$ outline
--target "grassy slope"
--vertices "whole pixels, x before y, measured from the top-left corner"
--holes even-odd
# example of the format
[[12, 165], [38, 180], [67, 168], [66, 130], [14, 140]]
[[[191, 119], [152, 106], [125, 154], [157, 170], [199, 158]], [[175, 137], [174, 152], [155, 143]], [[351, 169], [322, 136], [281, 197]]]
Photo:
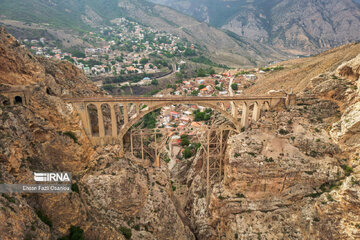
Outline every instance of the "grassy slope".
[[269, 48], [257, 43], [245, 40], [236, 39], [217, 29], [201, 23], [190, 17], [165, 7], [161, 7], [142, 0], [45, 0], [28, 0], [24, 1], [2, 0], [0, 3], [0, 13], [10, 19], [18, 20], [26, 22], [43, 23], [48, 23], [52, 26], [59, 28], [66, 28], [75, 30], [81, 32], [90, 30], [91, 28], [82, 21], [82, 16], [86, 14], [86, 5], [88, 6], [102, 18], [105, 24], [112, 19], [124, 16], [154, 27], [156, 29], [162, 30], [176, 34], [202, 46], [209, 51], [209, 55], [216, 62], [235, 66], [240, 65], [249, 67], [257, 63], [264, 66], [268, 61], [285, 59], [285, 56]]
[[[2, 14], [11, 19], [27, 22], [40, 23], [49, 23], [50, 25], [69, 28], [73, 28], [84, 27], [80, 18], [80, 14], [84, 13], [84, 9], [70, 2], [66, 1], [59, 1], [59, 5], [50, 5], [48, 1], [38, 0], [26, 1], [22, 1], [2, 0], [0, 3], [0, 10]], [[75, 14], [70, 12], [66, 12], [61, 9], [65, 8], [72, 9], [78, 13]]]
[[2, 0], [0, 3], [0, 9], [1, 15], [5, 15], [7, 18], [25, 22], [42, 23], [47, 23], [56, 27], [63, 27], [81, 31], [90, 27], [83, 23], [81, 16], [86, 14], [85, 7], [87, 5], [105, 20], [109, 20], [121, 16], [121, 11], [117, 7], [118, 0], [78, 0], [74, 1], [70, 0], [52, 1], [54, 4], [46, 0], [17, 1], [7, 0]]

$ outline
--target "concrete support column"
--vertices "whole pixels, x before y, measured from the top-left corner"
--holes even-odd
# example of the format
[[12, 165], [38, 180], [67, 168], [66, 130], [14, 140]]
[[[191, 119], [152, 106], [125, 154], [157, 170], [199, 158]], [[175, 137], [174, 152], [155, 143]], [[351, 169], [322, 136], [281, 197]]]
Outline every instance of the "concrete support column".
[[99, 137], [103, 138], [104, 136], [105, 138], [105, 132], [104, 121], [102, 112], [101, 103], [100, 104], [96, 104], [98, 116], [99, 133]]
[[126, 104], [124, 104], [123, 107], [124, 124], [127, 124], [129, 120], [128, 115], [128, 105]]
[[247, 128], [249, 126], [248, 115], [248, 106], [244, 101], [242, 111], [241, 126]]
[[255, 102], [252, 116], [252, 120], [254, 121], [258, 121], [260, 118], [261, 108], [257, 102]]
[[238, 117], [238, 103], [234, 102], [231, 102], [232, 108], [232, 115], [237, 121]]
[[294, 94], [288, 94], [286, 98], [286, 107], [287, 107], [291, 106], [296, 105], [296, 95]]
[[15, 96], [9, 95], [9, 97], [8, 97], [10, 102], [10, 106], [14, 106]]
[[139, 115], [140, 113], [140, 104], [136, 104], [135, 108], [136, 106], [136, 114]]
[[116, 119], [115, 108], [114, 104], [110, 104], [109, 102], [109, 105], [111, 113], [111, 117], [112, 131], [112, 135], [113, 137], [117, 137], [117, 123]]

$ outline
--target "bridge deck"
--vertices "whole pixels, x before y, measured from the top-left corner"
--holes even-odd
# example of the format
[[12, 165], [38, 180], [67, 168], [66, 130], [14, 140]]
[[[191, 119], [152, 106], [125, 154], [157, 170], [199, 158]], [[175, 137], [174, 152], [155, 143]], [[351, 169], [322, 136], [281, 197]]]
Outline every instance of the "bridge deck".
[[73, 102], [71, 103], [80, 102], [127, 102], [131, 103], [138, 102], [142, 103], [145, 102], [211, 102], [232, 101], [261, 100], [282, 99], [286, 99], [286, 96], [274, 96], [264, 95], [262, 96], [235, 96], [213, 97], [197, 97], [193, 96], [181, 97], [132, 97], [134, 96], [128, 97], [99, 97], [77, 98], [65, 98], [64, 100], [67, 102]]

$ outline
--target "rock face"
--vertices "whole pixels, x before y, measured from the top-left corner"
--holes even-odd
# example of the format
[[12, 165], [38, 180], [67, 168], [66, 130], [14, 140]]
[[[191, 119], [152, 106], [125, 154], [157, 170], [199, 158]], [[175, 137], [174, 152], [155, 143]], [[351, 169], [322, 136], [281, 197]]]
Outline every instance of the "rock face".
[[334, 0], [322, 1], [305, 0], [299, 1], [284, 0], [270, 1], [261, 0], [249, 1], [242, 0], [236, 1], [228, 1], [184, 0], [180, 1], [170, 0], [151, 0], [154, 2], [167, 5], [192, 16], [200, 20], [233, 32], [241, 36], [264, 43], [269, 44], [277, 48], [293, 54], [307, 55], [313, 53], [352, 41], [357, 41], [360, 34], [352, 29], [359, 28], [360, 24], [359, 18], [360, 14], [360, 10], [359, 5], [350, 0], [338, 1]]
[[94, 85], [72, 64], [65, 62], [56, 62], [36, 57], [21, 47], [14, 38], [1, 27], [0, 32], [0, 89], [5, 92], [11, 88], [32, 85], [32, 95], [28, 105], [4, 106], [8, 99], [0, 94], [0, 179], [1, 183], [33, 183], [33, 172], [57, 172], [68, 171], [73, 173], [73, 182], [80, 189], [68, 194], [1, 194], [0, 199], [1, 239], [55, 239], [68, 235], [70, 226], [77, 226], [83, 229], [86, 239], [124, 239], [130, 230], [134, 239], [194, 239], [192, 232], [185, 226], [172, 203], [169, 176], [166, 170], [145, 169], [143, 166], [135, 164], [129, 159], [120, 159], [117, 147], [106, 149], [102, 148], [94, 149], [82, 129], [80, 121], [72, 106], [63, 101], [62, 97], [89, 96], [105, 95]]
[[[228, 142], [229, 146], [228, 153], [230, 158], [224, 164], [224, 180], [213, 182], [208, 212], [204, 211], [207, 205], [204, 196], [204, 181], [201, 181], [200, 172], [194, 179], [193, 172], [189, 171], [187, 184], [189, 188], [187, 203], [188, 214], [195, 227], [195, 231], [199, 239], [275, 239], [354, 239], [360, 232], [355, 226], [360, 220], [356, 214], [349, 216], [334, 211], [334, 207], [346, 202], [346, 207], [341, 208], [345, 211], [359, 211], [357, 176], [348, 177], [349, 173], [343, 170], [346, 160], [340, 160], [342, 153], [339, 147], [333, 143], [327, 131], [323, 130], [332, 121], [332, 116], [337, 114], [336, 105], [329, 100], [307, 100], [300, 105], [287, 112], [269, 112], [263, 120], [266, 125], [273, 125], [273, 129], [251, 129], [230, 138]], [[335, 223], [345, 222], [347, 223], [335, 228]]]
[[[261, 120], [245, 131], [231, 136], [228, 140], [227, 156], [224, 162], [224, 176], [210, 181], [209, 201], [206, 197], [206, 185], [203, 166], [203, 155], [199, 151], [194, 159], [179, 161], [170, 171], [164, 161], [161, 168], [155, 169], [146, 161], [142, 162], [131, 156], [120, 158], [120, 146], [93, 147], [83, 132], [80, 121], [71, 105], [64, 102], [61, 97], [104, 95], [77, 69], [67, 62], [55, 62], [35, 57], [16, 44], [16, 40], [0, 28], [0, 73], [0, 85], [2, 92], [20, 85], [32, 85], [32, 94], [29, 105], [6, 106], [6, 96], [0, 95], [0, 183], [33, 183], [33, 171], [71, 171], [73, 175], [73, 192], [59, 195], [33, 194], [1, 194], [0, 199], [1, 239], [55, 239], [68, 235], [70, 226], [77, 226], [84, 230], [84, 239], [262, 239], [358, 239], [360, 235], [360, 187], [359, 160], [360, 154], [359, 139], [359, 80], [355, 78], [359, 72], [359, 58], [346, 62], [334, 71], [324, 73], [314, 78], [299, 96], [297, 105], [289, 109], [263, 112]], [[217, 124], [225, 121], [218, 119]]]
[[[176, 210], [171, 198], [172, 193], [169, 173], [166, 168], [161, 169], [145, 168], [141, 165], [134, 164], [133, 160], [127, 159], [116, 159], [116, 155], [106, 154], [108, 152], [116, 152], [116, 149], [107, 148], [99, 154], [95, 165], [89, 173], [84, 175], [80, 181], [84, 200], [89, 207], [88, 212], [92, 219], [93, 225], [89, 227], [91, 234], [86, 236], [90, 239], [109, 239], [103, 236], [99, 230], [105, 228], [107, 231], [116, 232], [119, 227], [133, 228], [133, 239], [196, 239], [188, 227], [184, 225]], [[116, 239], [122, 234], [118, 234], [114, 239]]]

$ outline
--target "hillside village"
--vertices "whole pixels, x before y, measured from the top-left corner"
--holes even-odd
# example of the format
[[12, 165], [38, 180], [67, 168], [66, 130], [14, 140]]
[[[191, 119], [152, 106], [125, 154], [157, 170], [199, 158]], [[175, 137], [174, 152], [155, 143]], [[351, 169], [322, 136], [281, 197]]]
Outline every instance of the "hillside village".
[[22, 43], [24, 47], [28, 47], [33, 53], [39, 56], [44, 56], [48, 58], [62, 60], [68, 60], [84, 71], [89, 76], [117, 76], [121, 74], [130, 74], [137, 73], [150, 74], [169, 71], [171, 67], [167, 60], [177, 56], [189, 56], [195, 54], [195, 45], [187, 42], [174, 35], [152, 29], [131, 21], [124, 18], [120, 18], [113, 21], [111, 26], [99, 28], [99, 32], [88, 32], [83, 36], [83, 40], [95, 47], [88, 47], [83, 50], [75, 49], [70, 51], [62, 49], [57, 42], [45, 38], [35, 39], [22, 39]]

